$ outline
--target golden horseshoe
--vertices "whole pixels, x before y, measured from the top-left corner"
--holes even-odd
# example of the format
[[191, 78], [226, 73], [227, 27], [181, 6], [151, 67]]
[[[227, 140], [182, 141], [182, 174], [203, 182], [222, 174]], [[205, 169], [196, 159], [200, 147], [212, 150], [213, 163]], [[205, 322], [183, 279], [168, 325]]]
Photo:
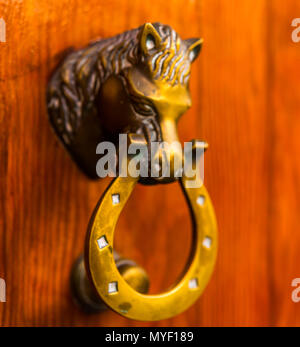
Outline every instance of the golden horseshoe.
[[204, 290], [212, 274], [217, 254], [217, 226], [213, 206], [207, 191], [203, 185], [198, 188], [187, 188], [186, 182], [190, 179], [185, 176], [181, 177], [180, 184], [190, 209], [193, 228], [193, 247], [183, 277], [169, 291], [156, 295], [148, 295], [140, 293], [131, 287], [119, 272], [115, 263], [113, 249], [114, 232], [119, 217], [139, 178], [128, 177], [116, 177], [101, 198], [90, 222], [86, 246], [86, 267], [95, 288], [102, 301], [116, 312], [128, 318], [144, 321], [155, 321], [170, 318], [183, 312], [195, 302]]

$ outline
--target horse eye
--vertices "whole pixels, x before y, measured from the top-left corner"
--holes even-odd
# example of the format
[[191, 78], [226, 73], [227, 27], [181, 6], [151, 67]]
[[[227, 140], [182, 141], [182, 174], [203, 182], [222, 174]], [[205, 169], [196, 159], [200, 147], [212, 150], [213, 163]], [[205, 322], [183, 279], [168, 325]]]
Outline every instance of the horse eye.
[[155, 115], [155, 110], [150, 105], [143, 103], [133, 103], [134, 108], [137, 113], [148, 116]]

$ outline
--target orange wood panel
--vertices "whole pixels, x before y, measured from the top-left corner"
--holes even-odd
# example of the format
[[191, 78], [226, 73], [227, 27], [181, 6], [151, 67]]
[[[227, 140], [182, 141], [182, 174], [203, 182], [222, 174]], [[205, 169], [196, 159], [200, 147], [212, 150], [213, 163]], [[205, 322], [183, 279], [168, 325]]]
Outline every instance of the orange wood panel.
[[271, 154], [269, 167], [270, 177], [270, 195], [269, 214], [270, 248], [269, 252], [270, 264], [269, 270], [270, 282], [270, 296], [271, 324], [282, 326], [300, 326], [300, 304], [294, 303], [291, 299], [291, 284], [293, 279], [300, 277], [299, 257], [300, 251], [299, 215], [300, 195], [300, 159], [299, 155], [300, 145], [299, 133], [300, 129], [300, 101], [299, 92], [300, 70], [300, 44], [292, 42], [291, 33], [295, 28], [291, 27], [292, 20], [300, 17], [300, 3], [296, 1], [289, 1], [285, 3], [276, 0], [269, 3], [269, 30], [268, 35], [269, 39], [269, 105], [269, 134]]
[[201, 318], [201, 323], [205, 325], [268, 325], [270, 317], [268, 266], [268, 181], [268, 174], [267, 170], [269, 158], [267, 112], [267, 88], [268, 84], [266, 52], [267, 31], [266, 22], [267, 12], [266, 1], [204, 1], [201, 11], [201, 26], [206, 42], [200, 67], [198, 82], [199, 98], [195, 108], [200, 110], [201, 117], [197, 123], [197, 132], [207, 139], [211, 146], [206, 156], [205, 181], [214, 201], [219, 224], [220, 244], [217, 268], [209, 289], [204, 295], [203, 300], [195, 309]]
[[[296, 0], [277, 1], [259, 0], [174, 0], [170, 2], [133, 0], [49, 1], [24, 0], [17, 2], [1, 1], [0, 14], [7, 22], [7, 42], [0, 44], [0, 275], [7, 282], [7, 303], [0, 303], [0, 326], [149, 326], [300, 325], [300, 306], [291, 301], [291, 280], [300, 276], [297, 263], [300, 241], [298, 218], [300, 167], [298, 158], [300, 121], [299, 117], [300, 101], [297, 90], [299, 72], [300, 46], [291, 42], [291, 19], [300, 16], [300, 6]], [[193, 106], [180, 122], [179, 129], [182, 140], [201, 138], [211, 143], [205, 159], [205, 181], [215, 206], [219, 226], [220, 246], [215, 273], [202, 298], [186, 312], [167, 321], [144, 323], [127, 320], [111, 312], [89, 316], [80, 312], [71, 300], [69, 288], [70, 267], [82, 250], [88, 221], [96, 203], [109, 181], [91, 182], [79, 172], [50, 129], [45, 106], [45, 92], [48, 79], [64, 50], [72, 46], [79, 47], [98, 37], [107, 37], [138, 26], [147, 21], [160, 21], [174, 27], [184, 37], [203, 36], [205, 40], [203, 52], [193, 68], [191, 83]], [[128, 204], [118, 224], [116, 247], [122, 254], [131, 257], [145, 267], [150, 275], [152, 292], [159, 292], [173, 283], [181, 272], [188, 255], [191, 239], [188, 212], [178, 186], [173, 184], [161, 187], [138, 187]]]

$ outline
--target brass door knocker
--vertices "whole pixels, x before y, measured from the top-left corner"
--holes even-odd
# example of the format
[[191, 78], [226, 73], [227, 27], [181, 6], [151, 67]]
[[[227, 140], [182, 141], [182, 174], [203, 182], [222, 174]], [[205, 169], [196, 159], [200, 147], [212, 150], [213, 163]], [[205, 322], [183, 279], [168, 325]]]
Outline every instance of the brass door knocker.
[[[77, 302], [88, 311], [99, 312], [106, 305], [118, 313], [128, 318], [147, 321], [166, 319], [182, 312], [194, 303], [204, 290], [212, 274], [217, 254], [217, 225], [212, 203], [202, 181], [194, 171], [199, 162], [199, 157], [192, 155], [192, 161], [188, 162], [182, 151], [172, 144], [178, 140], [177, 129], [177, 120], [192, 105], [188, 85], [192, 63], [197, 57], [201, 49], [202, 39], [182, 40], [171, 27], [157, 23], [147, 23], [142, 26], [114, 37], [93, 42], [86, 48], [70, 53], [53, 75], [49, 84], [47, 97], [49, 118], [59, 138], [83, 172], [92, 178], [99, 178], [96, 168], [99, 157], [98, 144], [106, 141], [117, 145], [119, 134], [128, 134], [128, 145], [137, 145], [147, 153], [151, 151], [151, 144], [165, 142], [170, 145], [167, 149], [159, 150], [149, 155], [147, 170], [148, 175], [117, 175], [98, 202], [89, 224], [84, 257], [77, 261], [72, 272], [72, 289]], [[170, 183], [179, 181], [189, 206], [193, 227], [193, 246], [183, 277], [169, 291], [156, 295], [147, 295], [149, 280], [144, 270], [132, 261], [120, 258], [115, 252], [113, 247], [114, 231], [120, 214], [137, 183], [148, 184]], [[207, 146], [204, 142], [194, 140], [191, 151], [192, 154], [199, 149], [203, 153]], [[130, 159], [138, 157], [133, 155], [124, 160], [118, 155], [117, 162], [118, 167], [128, 167]], [[169, 159], [169, 175], [163, 175], [162, 164], [166, 155]], [[150, 159], [157, 159], [158, 164], [157, 175], [153, 175]], [[184, 168], [180, 175], [175, 168], [175, 162], [180, 162]], [[192, 180], [198, 184], [192, 187], [188, 184]]]

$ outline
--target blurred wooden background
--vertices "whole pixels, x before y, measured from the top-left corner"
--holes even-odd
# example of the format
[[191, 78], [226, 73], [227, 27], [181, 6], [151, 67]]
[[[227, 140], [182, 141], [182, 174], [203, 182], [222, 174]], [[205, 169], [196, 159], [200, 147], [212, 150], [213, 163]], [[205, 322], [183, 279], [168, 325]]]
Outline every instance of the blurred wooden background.
[[[291, 302], [292, 280], [299, 276], [300, 232], [299, 228], [300, 210], [300, 99], [299, 94], [300, 72], [300, 44], [291, 42], [292, 20], [300, 16], [300, 2], [296, 0], [174, 0], [170, 1], [82, 0], [41, 1], [33, 0], [14, 1], [0, 0], [0, 16], [6, 20], [8, 42], [0, 44], [0, 276], [7, 281], [7, 303], [0, 303], [0, 326], [221, 326], [270, 325], [275, 326], [300, 325], [300, 304]], [[90, 316], [83, 315], [71, 302], [69, 287], [69, 274], [72, 263], [82, 251], [87, 223], [96, 203], [109, 181], [91, 182], [80, 173], [57, 140], [49, 125], [45, 105], [45, 90], [49, 76], [63, 51], [71, 46], [79, 47], [98, 37], [108, 37], [140, 25], [148, 21], [159, 21], [173, 26], [183, 38], [202, 36], [206, 40], [201, 55], [194, 65], [191, 82], [193, 106], [179, 124], [181, 140], [204, 139], [211, 145], [205, 159], [205, 182], [214, 203], [219, 224], [220, 246], [217, 265], [211, 281], [201, 299], [185, 313], [167, 321], [144, 323], [127, 320], [111, 312]], [[191, 239], [187, 210], [177, 184], [161, 187], [138, 187], [119, 223], [116, 241], [118, 251], [142, 264], [150, 275], [153, 293], [166, 289], [180, 274], [188, 255]]]

